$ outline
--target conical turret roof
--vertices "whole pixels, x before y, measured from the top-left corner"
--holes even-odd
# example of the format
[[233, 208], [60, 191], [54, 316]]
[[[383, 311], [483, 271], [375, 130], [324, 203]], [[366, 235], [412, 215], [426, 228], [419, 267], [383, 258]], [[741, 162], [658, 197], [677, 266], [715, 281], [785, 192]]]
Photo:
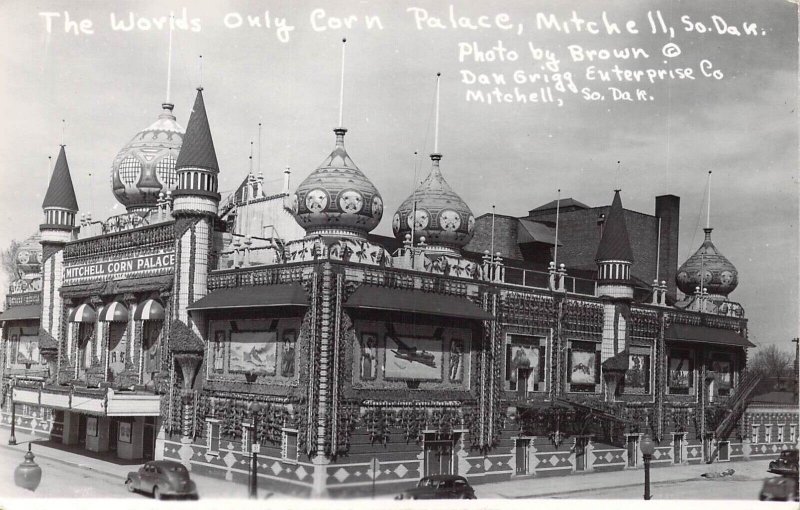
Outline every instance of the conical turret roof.
[[196, 99], [187, 126], [182, 145], [177, 160], [176, 169], [192, 167], [206, 169], [218, 173], [219, 169], [215, 150], [210, 130], [202, 92], [203, 88], [198, 88]]
[[79, 209], [65, 153], [65, 146], [61, 145], [60, 151], [58, 156], [42, 206], [44, 208], [61, 208], [77, 213]]
[[607, 217], [595, 259], [597, 262], [612, 260], [634, 262], [629, 236], [627, 229], [621, 200], [619, 190], [615, 190], [615, 195]]

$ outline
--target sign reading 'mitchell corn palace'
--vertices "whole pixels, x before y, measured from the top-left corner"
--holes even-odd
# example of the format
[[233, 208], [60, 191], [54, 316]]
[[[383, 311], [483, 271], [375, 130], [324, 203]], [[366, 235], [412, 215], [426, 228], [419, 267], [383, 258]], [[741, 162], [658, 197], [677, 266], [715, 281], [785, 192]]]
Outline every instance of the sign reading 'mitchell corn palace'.
[[115, 279], [124, 279], [168, 274], [172, 272], [175, 264], [175, 253], [171, 250], [153, 254], [122, 258], [111, 260], [92, 261], [87, 263], [71, 264], [65, 267], [65, 272], [64, 276], [66, 284]]

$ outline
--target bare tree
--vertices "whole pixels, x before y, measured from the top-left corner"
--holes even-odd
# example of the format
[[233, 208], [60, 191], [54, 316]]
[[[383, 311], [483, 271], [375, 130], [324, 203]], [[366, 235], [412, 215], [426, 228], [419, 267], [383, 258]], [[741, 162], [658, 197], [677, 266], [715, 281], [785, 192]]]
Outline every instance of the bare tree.
[[762, 373], [766, 376], [776, 376], [787, 375], [791, 373], [791, 369], [794, 359], [793, 353], [781, 349], [777, 346], [772, 344], [762, 347], [760, 347], [748, 362], [748, 366], [751, 370]]
[[9, 246], [0, 253], [0, 269], [7, 277], [9, 282], [16, 280], [21, 277], [21, 275], [17, 267], [17, 257], [21, 244], [19, 241], [13, 240]]

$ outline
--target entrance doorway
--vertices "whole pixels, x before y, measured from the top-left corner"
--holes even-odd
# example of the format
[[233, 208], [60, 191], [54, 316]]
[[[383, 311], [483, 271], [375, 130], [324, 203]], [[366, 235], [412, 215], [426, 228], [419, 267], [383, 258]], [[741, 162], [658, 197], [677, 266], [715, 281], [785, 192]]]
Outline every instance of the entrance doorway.
[[628, 467], [636, 467], [638, 458], [638, 451], [639, 435], [627, 435], [627, 463]]
[[673, 464], [681, 464], [683, 461], [682, 449], [683, 433], [679, 434], [673, 434]]
[[515, 441], [516, 473], [518, 475], [524, 475], [529, 473], [529, 450], [531, 439], [529, 438], [517, 438]]
[[82, 448], [86, 448], [87, 421], [87, 416], [83, 414], [79, 415], [78, 440], [78, 445]]
[[145, 420], [143, 430], [143, 457], [146, 461], [154, 459], [156, 434], [155, 432], [156, 418], [152, 417], [146, 417]]
[[454, 447], [454, 441], [451, 435], [450, 439], [437, 438], [435, 434], [426, 434], [424, 445], [425, 467], [425, 475], [428, 476], [440, 474], [453, 474], [454, 470], [454, 457], [453, 453]]
[[575, 465], [576, 471], [585, 471], [587, 466], [586, 453], [586, 448], [588, 445], [590, 438], [580, 436], [575, 438], [575, 447], [576, 463]]

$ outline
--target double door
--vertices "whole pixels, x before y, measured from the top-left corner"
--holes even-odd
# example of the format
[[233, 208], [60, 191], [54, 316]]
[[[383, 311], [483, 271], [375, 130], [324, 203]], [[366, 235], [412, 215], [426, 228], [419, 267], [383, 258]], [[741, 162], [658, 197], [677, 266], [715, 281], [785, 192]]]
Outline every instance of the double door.
[[450, 440], [434, 440], [430, 441], [426, 440], [424, 445], [425, 453], [426, 476], [445, 474], [453, 474], [454, 470], [453, 462], [454, 458], [453, 454], [454, 446], [454, 441]]

